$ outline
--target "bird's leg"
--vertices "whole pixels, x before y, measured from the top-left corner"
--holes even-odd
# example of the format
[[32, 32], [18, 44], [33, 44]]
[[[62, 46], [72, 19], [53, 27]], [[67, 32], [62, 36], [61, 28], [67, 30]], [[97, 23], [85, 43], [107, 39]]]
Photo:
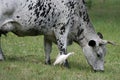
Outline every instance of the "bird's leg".
[[47, 39], [47, 36], [44, 36], [44, 45], [45, 57], [45, 64], [51, 64], [50, 55], [52, 48], [52, 42], [51, 41]]
[[62, 66], [66, 66], [64, 67], [68, 66], [69, 69], [70, 67], [67, 59], [60, 65]]
[[0, 35], [0, 61], [4, 60], [4, 57], [1, 46], [1, 33]]

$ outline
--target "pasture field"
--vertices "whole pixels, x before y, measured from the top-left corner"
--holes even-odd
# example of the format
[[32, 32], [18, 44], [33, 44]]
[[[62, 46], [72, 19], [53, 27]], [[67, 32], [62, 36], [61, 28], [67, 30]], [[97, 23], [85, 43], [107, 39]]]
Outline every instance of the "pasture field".
[[[75, 52], [75, 55], [71, 56], [70, 55], [69, 61], [71, 68], [69, 69], [59, 67], [61, 66], [45, 65], [44, 62], [44, 51], [43, 40], [43, 36], [29, 37], [18, 37], [15, 35], [11, 33], [10, 33], [6, 36], [8, 37], [2, 36], [2, 48], [4, 53], [6, 57], [6, 60], [0, 62], [0, 80], [120, 80], [120, 46], [113, 46], [108, 44], [107, 47], [107, 54], [105, 58], [105, 72], [97, 72], [95, 73], [90, 67], [86, 61], [86, 60], [81, 49], [78, 45], [74, 43], [74, 44], [68, 47], [68, 52]], [[101, 1], [103, 0], [94, 0], [92, 8], [89, 10], [88, 11], [93, 24], [97, 32], [102, 32], [103, 36], [104, 34], [104, 39], [110, 40], [115, 42], [120, 45], [120, 0], [105, 0], [105, 1], [104, 5]], [[51, 55], [52, 64], [54, 62], [56, 57], [58, 53], [58, 50], [56, 45], [53, 45], [53, 49]]]

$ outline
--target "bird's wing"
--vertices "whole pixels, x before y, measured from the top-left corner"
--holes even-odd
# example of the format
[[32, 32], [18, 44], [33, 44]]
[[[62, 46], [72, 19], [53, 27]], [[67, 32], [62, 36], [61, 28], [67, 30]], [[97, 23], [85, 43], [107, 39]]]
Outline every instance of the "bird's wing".
[[59, 55], [61, 56], [57, 57], [55, 63], [54, 61], [54, 65], [59, 64], [60, 62], [60, 64], [64, 62], [65, 58], [64, 60], [65, 55]]

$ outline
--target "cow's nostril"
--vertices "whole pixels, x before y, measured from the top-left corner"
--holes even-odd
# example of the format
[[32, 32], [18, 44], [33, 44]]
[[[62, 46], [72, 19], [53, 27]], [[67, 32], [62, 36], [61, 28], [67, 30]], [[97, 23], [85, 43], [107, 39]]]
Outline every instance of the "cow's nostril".
[[100, 58], [102, 56], [100, 54], [96, 54], [98, 55], [96, 56]]
[[99, 58], [102, 57], [102, 53], [97, 53], [97, 57]]

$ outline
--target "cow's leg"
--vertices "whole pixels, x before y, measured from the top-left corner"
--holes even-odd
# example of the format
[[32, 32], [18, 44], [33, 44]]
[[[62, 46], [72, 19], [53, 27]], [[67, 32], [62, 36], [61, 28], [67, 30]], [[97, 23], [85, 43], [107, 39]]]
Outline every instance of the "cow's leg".
[[[67, 54], [67, 38], [69, 30], [69, 26], [68, 26], [64, 24], [60, 24], [56, 27], [58, 28], [55, 28], [54, 32], [56, 37], [57, 42], [60, 53], [60, 55], [65, 54]], [[68, 68], [69, 68], [69, 65], [67, 59], [63, 65]]]
[[45, 64], [51, 64], [50, 55], [52, 48], [52, 42], [51, 41], [47, 39], [47, 36], [44, 36], [44, 45], [45, 57]]
[[4, 57], [1, 46], [1, 33], [0, 35], [0, 61], [4, 60]]

